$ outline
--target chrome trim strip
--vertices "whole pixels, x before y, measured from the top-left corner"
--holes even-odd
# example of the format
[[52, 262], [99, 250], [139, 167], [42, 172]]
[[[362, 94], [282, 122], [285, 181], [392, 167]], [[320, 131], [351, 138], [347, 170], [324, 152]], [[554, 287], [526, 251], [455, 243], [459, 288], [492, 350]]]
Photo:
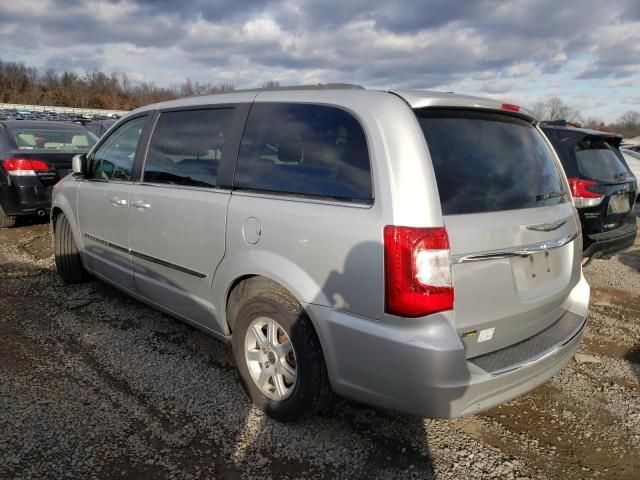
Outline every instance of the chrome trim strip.
[[286, 192], [280, 193], [268, 191], [249, 190], [239, 189], [234, 189], [231, 195], [246, 197], [262, 198], [278, 200], [304, 203], [328, 205], [366, 209], [371, 209], [374, 204], [374, 200], [370, 203], [365, 203], [351, 202], [347, 200], [343, 201], [317, 197], [306, 196], [302, 194], [298, 195]]
[[136, 257], [176, 270], [195, 276], [199, 278], [206, 278], [207, 274], [202, 273], [179, 265], [168, 262], [164, 260], [131, 250], [131, 254]]
[[557, 352], [558, 351], [569, 343], [581, 333], [585, 326], [587, 321], [587, 316], [585, 316], [580, 324], [572, 331], [568, 337], [542, 352], [537, 355], [526, 360], [504, 368], [489, 372], [488, 373], [493, 376], [497, 376], [503, 374], [522, 368], [529, 366], [541, 361]]
[[102, 245], [109, 247], [122, 252], [130, 254], [131, 253], [129, 249], [125, 247], [115, 244], [86, 233], [84, 235], [86, 238], [91, 240]]
[[556, 239], [523, 246], [466, 254], [461, 254], [452, 256], [452, 264], [458, 264], [514, 257], [527, 257], [535, 253], [549, 250], [559, 248], [568, 244], [577, 239], [580, 235], [576, 233]]
[[178, 185], [145, 181], [135, 182], [136, 186], [145, 186], [161, 188], [169, 188], [174, 189], [185, 190], [204, 191], [208, 193], [221, 193], [230, 194], [232, 190], [226, 187], [219, 187], [215, 186], [209, 187], [200, 186], [184, 185]]
[[132, 250], [85, 233], [85, 237], [100, 244], [114, 249], [131, 255], [157, 264], [195, 276], [199, 278], [206, 278], [208, 275], [173, 263]]

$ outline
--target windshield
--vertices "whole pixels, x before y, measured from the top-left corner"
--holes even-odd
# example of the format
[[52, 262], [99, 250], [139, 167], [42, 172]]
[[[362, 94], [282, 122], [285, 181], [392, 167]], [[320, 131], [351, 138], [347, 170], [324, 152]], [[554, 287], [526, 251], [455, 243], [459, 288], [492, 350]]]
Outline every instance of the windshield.
[[17, 127], [10, 130], [15, 139], [19, 150], [85, 151], [87, 151], [97, 142], [97, 137], [92, 133], [87, 130], [56, 128], [52, 129], [34, 128], [21, 128]]
[[562, 182], [550, 149], [537, 129], [527, 122], [511, 116], [473, 110], [426, 109], [417, 112], [419, 121], [426, 138], [434, 169], [441, 201], [443, 214], [465, 214], [529, 208], [561, 203], [566, 199]]
[[620, 159], [616, 151], [603, 139], [599, 137], [587, 137], [575, 145], [576, 158], [581, 174], [590, 178], [611, 181], [625, 179], [628, 173], [628, 169]]

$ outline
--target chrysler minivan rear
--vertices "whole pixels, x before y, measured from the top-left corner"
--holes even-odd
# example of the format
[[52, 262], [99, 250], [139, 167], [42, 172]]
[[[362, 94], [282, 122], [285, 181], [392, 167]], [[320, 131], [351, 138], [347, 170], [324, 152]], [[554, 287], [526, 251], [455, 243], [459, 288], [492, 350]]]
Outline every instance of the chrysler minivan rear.
[[[586, 322], [589, 288], [581, 273], [582, 238], [579, 219], [561, 166], [549, 142], [536, 125], [535, 119], [515, 106], [479, 99], [432, 97], [416, 92], [396, 92], [412, 109], [421, 131], [436, 182], [442, 216], [441, 225], [422, 227], [389, 225], [384, 229], [386, 317], [374, 329], [364, 324], [357, 335], [332, 336], [332, 350], [348, 349], [355, 357], [377, 351], [364, 367], [353, 370], [351, 379], [344, 379], [336, 390], [368, 402], [431, 417], [453, 417], [477, 412], [522, 394], [549, 379], [573, 357]], [[336, 313], [332, 322], [350, 323], [342, 314]], [[399, 171], [405, 158], [389, 158]]]

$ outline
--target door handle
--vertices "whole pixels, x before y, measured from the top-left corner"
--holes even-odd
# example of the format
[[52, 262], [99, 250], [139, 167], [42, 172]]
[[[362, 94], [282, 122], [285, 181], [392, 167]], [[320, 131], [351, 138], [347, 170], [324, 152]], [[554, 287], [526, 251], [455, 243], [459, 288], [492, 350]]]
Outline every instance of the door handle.
[[141, 209], [147, 209], [151, 207], [151, 204], [146, 202], [143, 200], [137, 200], [133, 202], [132, 201], [131, 205], [136, 208]]
[[127, 204], [127, 200], [125, 199], [121, 199], [120, 197], [116, 196], [111, 198], [111, 203], [116, 206], [122, 206]]

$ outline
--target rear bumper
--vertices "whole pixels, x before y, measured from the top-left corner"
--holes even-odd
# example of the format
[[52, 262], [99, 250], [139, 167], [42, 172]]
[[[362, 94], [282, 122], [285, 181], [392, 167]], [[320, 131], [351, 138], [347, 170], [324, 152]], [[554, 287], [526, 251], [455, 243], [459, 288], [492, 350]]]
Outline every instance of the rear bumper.
[[[450, 418], [476, 413], [509, 400], [527, 392], [546, 381], [566, 365], [577, 350], [586, 322], [589, 294], [589, 287], [583, 277], [571, 293], [570, 306], [565, 315], [572, 315], [576, 327], [563, 338], [557, 338], [552, 346], [541, 345], [539, 351], [527, 350], [529, 357], [509, 366], [492, 372], [484, 370], [476, 364], [478, 359], [466, 359], [463, 345], [456, 331], [443, 316], [434, 315], [416, 325], [413, 319], [394, 319], [377, 322], [316, 305], [307, 306], [322, 343], [332, 385], [336, 393], [368, 404], [416, 415], [437, 418]], [[532, 338], [530, 344], [536, 344], [536, 339]]]
[[628, 223], [621, 227], [613, 231], [585, 236], [585, 248], [583, 252], [584, 257], [598, 256], [599, 257], [612, 255], [633, 246], [637, 232], [637, 225], [634, 218], [632, 223]]
[[48, 211], [51, 206], [51, 199], [52, 187], [48, 186], [38, 186], [0, 185], [0, 204], [4, 212], [8, 215], [13, 216], [33, 214], [41, 210]]

